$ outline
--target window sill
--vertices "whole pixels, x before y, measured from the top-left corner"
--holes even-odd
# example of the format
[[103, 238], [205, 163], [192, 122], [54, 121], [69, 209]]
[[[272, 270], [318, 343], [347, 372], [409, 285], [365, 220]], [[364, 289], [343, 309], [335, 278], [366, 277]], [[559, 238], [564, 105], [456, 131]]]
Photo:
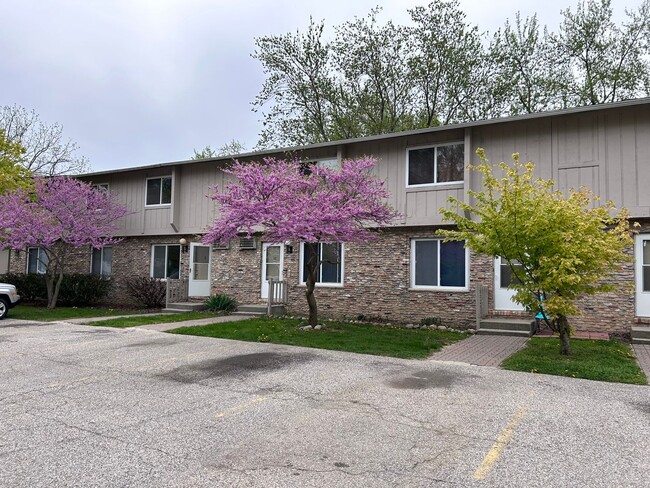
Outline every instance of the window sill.
[[150, 209], [170, 208], [171, 208], [171, 203], [169, 204], [164, 204], [146, 205], [145, 203], [145, 210]]
[[[342, 283], [323, 283], [325, 284], [320, 283], [316, 283], [314, 288], [344, 288], [344, 284]], [[298, 286], [301, 287], [306, 288], [306, 283], [299, 283]]]
[[443, 190], [456, 189], [460, 189], [464, 188], [464, 181], [457, 181], [459, 182], [433, 183], [429, 184], [411, 185], [407, 185], [406, 188], [407, 192], [428, 191]]
[[456, 292], [465, 293], [469, 292], [469, 287], [447, 287], [441, 286], [443, 287], [423, 286], [413, 286], [408, 288], [408, 291], [416, 291], [421, 292], [419, 291], [432, 292]]

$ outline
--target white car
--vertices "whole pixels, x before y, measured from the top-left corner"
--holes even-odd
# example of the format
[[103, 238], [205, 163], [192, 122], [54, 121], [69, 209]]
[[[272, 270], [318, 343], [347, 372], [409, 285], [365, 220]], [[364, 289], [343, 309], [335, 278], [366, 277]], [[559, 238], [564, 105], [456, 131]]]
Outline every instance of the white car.
[[18, 295], [17, 290], [15, 286], [10, 284], [0, 283], [0, 320], [6, 317], [8, 313], [9, 309], [13, 308], [20, 300], [20, 296]]

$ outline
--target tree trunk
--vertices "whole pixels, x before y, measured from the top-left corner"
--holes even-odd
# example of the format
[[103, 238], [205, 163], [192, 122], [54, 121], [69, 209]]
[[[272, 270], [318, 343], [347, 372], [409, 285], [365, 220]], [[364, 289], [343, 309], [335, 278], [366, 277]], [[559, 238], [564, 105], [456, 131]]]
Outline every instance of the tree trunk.
[[566, 316], [561, 315], [557, 317], [558, 330], [560, 338], [560, 345], [561, 343], [560, 352], [561, 355], [571, 355], [569, 328], [568, 320]]
[[54, 283], [55, 275], [48, 272], [45, 276], [47, 295], [48, 304], [48, 308], [54, 308], [49, 305], [51, 304], [53, 300], [54, 288]]
[[[55, 309], [61, 285], [63, 278], [63, 273], [64, 272], [60, 271], [56, 282], [54, 285], [52, 293], [50, 297], [49, 288], [48, 289], [48, 304], [47, 309]], [[54, 281], [54, 276], [51, 280]]]
[[307, 275], [305, 295], [309, 306], [309, 316], [308, 323], [313, 329], [318, 323], [318, 315], [317, 302], [314, 293], [316, 277], [316, 270], [318, 262], [317, 247], [312, 243], [306, 243], [305, 246], [309, 247], [310, 257], [307, 263]]

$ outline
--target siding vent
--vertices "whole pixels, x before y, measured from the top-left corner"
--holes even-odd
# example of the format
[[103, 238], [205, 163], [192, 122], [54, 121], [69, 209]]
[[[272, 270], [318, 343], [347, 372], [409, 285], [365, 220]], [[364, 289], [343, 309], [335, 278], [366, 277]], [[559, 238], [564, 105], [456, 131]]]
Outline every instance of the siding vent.
[[252, 250], [256, 249], [256, 240], [254, 237], [250, 237], [246, 238], [242, 236], [239, 240], [239, 245], [240, 249], [245, 250]]
[[216, 242], [214, 243], [212, 249], [215, 250], [226, 250], [230, 249], [230, 241], [229, 241], [225, 243]]

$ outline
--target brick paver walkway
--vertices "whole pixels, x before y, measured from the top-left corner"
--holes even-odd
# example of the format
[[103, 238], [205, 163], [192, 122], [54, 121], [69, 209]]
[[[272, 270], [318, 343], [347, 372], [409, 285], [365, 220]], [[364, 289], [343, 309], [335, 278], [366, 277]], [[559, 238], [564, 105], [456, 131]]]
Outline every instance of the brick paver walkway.
[[527, 343], [528, 337], [503, 336], [477, 335], [445, 347], [440, 351], [429, 357], [432, 360], [462, 362], [482, 366], [498, 367], [502, 361], [523, 347]]
[[638, 363], [641, 368], [645, 372], [650, 384], [650, 345], [646, 344], [633, 344], [632, 347]]

